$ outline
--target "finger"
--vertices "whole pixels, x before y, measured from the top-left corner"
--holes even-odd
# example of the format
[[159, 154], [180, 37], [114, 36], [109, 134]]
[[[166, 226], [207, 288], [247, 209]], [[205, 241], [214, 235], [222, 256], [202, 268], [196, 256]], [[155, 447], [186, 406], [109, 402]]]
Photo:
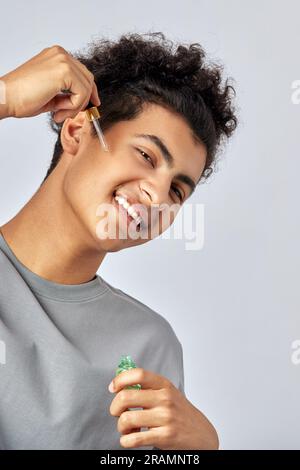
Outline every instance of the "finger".
[[84, 102], [76, 109], [74, 109], [74, 106], [71, 99], [70, 100], [70, 95], [66, 97], [62, 97], [62, 95], [55, 97], [56, 103], [54, 107], [56, 111], [63, 109], [72, 109], [74, 114], [76, 114], [82, 110], [86, 108], [89, 101], [88, 94], [86, 97]]
[[66, 109], [61, 109], [58, 111], [54, 113], [53, 118], [57, 123], [60, 123], [64, 121], [69, 117], [71, 118], [75, 118], [80, 111], [86, 107], [89, 101], [88, 97], [81, 107], [76, 110], [71, 109], [73, 110], [71, 112]]
[[75, 80], [74, 85], [70, 89], [72, 93], [69, 97], [73, 105], [73, 109], [76, 114], [83, 108], [83, 106], [89, 99], [91, 91], [91, 85], [85, 75], [78, 70], [78, 67], [72, 66], [72, 76]]
[[130, 385], [140, 384], [143, 389], [151, 388], [152, 389], [159, 389], [167, 387], [171, 385], [171, 382], [165, 377], [155, 373], [151, 371], [140, 368], [135, 368], [128, 370], [124, 371], [117, 375], [112, 381], [113, 387], [114, 387], [112, 391], [116, 393], [123, 388]]
[[146, 431], [141, 432], [133, 433], [121, 436], [120, 441], [121, 446], [125, 448], [138, 447], [150, 445], [159, 448], [160, 436], [160, 432], [159, 427], [155, 429], [150, 429]]
[[90, 101], [97, 106], [100, 106], [101, 102], [98, 92], [97, 87], [95, 82], [94, 81], [92, 89], [92, 93], [90, 97]]
[[[70, 77], [66, 78], [65, 88], [71, 91], [71, 93], [68, 97], [68, 101], [67, 108], [58, 110], [55, 114], [55, 120], [60, 122], [68, 117], [74, 117], [88, 104], [91, 92], [90, 89], [90, 85], [88, 81], [84, 75], [77, 70], [79, 69], [71, 65], [71, 70]], [[66, 113], [66, 109], [69, 109], [70, 111]]]
[[122, 433], [124, 434], [128, 434], [132, 433], [141, 432], [140, 429], [141, 428], [134, 428], [132, 429], [127, 432], [126, 431]]
[[[74, 117], [83, 109], [85, 109], [92, 96], [93, 103], [99, 106], [98, 96], [93, 74], [79, 61], [69, 54], [69, 64], [70, 70], [69, 77], [66, 79], [65, 88], [69, 89], [72, 94], [65, 100], [61, 103], [56, 99], [56, 104], [62, 104], [63, 107], [59, 109], [56, 108], [57, 113], [55, 113], [54, 118], [57, 122], [61, 122], [68, 117]], [[70, 108], [70, 113], [65, 111]]]
[[79, 60], [72, 55], [71, 56], [72, 63], [75, 68], [77, 68], [78, 72], [83, 75], [90, 84], [92, 84], [94, 77], [91, 71]]
[[[73, 94], [68, 96], [68, 98], [66, 98], [66, 102], [64, 102], [63, 108], [55, 112], [54, 116], [53, 116], [56, 122], [60, 122], [64, 121], [67, 117], [73, 118], [82, 110], [84, 110], [87, 106], [89, 102], [89, 93], [86, 94], [86, 90], [85, 92], [83, 88], [80, 96], [84, 96], [84, 92], [85, 94], [85, 98], [83, 102], [81, 97], [80, 99], [78, 94], [79, 104], [77, 107], [74, 107], [74, 103], [76, 103], [76, 98], [74, 98]], [[78, 104], [78, 99], [77, 101]]]
[[118, 420], [117, 428], [120, 433], [127, 433], [131, 431], [135, 428], [148, 427], [146, 428], [154, 427], [158, 427], [167, 424], [166, 419], [165, 421], [164, 416], [159, 408], [149, 410], [127, 411], [122, 413]]
[[41, 108], [40, 112], [46, 112], [50, 111], [55, 112], [64, 109], [70, 109], [74, 106], [73, 105], [68, 95], [64, 94], [60, 94], [62, 95], [58, 95], [53, 98], [45, 105]]
[[98, 92], [97, 87], [94, 80], [94, 76], [90, 70], [76, 58], [72, 57], [73, 60], [75, 65], [85, 77], [90, 85], [91, 87], [90, 101], [97, 106], [101, 105], [101, 101]]
[[120, 416], [122, 412], [130, 408], [140, 407], [148, 409], [157, 406], [160, 402], [160, 396], [159, 391], [151, 390], [121, 390], [114, 398], [111, 403], [110, 408], [110, 413], [114, 416]]

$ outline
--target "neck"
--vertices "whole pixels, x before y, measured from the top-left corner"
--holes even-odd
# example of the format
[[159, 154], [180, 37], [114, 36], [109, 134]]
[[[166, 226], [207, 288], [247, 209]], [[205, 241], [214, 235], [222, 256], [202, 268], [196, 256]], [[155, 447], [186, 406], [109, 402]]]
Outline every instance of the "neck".
[[62, 189], [62, 177], [57, 173], [54, 178], [55, 168], [43, 184], [16, 216], [0, 227], [3, 237], [19, 261], [35, 274], [53, 282], [65, 284], [79, 284], [92, 280], [104, 258], [106, 253], [100, 251], [88, 230], [78, 218], [64, 197]]

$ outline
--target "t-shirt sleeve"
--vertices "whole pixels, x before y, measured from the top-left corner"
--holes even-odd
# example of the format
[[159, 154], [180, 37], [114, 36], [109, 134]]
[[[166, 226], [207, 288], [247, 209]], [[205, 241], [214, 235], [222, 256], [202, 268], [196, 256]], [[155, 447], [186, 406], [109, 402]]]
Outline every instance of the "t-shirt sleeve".
[[179, 355], [179, 367], [180, 379], [178, 388], [186, 397], [184, 388], [185, 387], [184, 372], [184, 368], [183, 353], [183, 349], [181, 343], [179, 343], [180, 348]]

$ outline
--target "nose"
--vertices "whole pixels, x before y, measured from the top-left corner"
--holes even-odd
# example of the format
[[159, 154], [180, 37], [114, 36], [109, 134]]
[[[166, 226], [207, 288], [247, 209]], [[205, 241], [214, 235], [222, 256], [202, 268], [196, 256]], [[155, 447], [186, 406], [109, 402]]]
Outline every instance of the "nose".
[[164, 177], [164, 178], [157, 179], [154, 181], [147, 180], [143, 180], [140, 184], [141, 196], [141, 202], [152, 212], [151, 218], [151, 222], [153, 225], [158, 227], [158, 232], [161, 233], [172, 223], [176, 214], [174, 210], [169, 213], [168, 209], [172, 204], [169, 199], [169, 194], [170, 182], [168, 178]]
[[151, 215], [148, 214], [148, 222], [150, 217], [151, 222], [151, 226], [157, 227], [158, 233], [162, 233], [166, 227], [170, 224], [169, 219], [170, 216], [166, 217], [165, 216], [166, 209], [169, 205], [170, 201], [168, 200], [169, 190], [169, 182], [167, 178], [156, 178], [155, 181], [149, 179], [141, 181], [140, 187], [143, 197], [142, 201], [145, 206], [151, 211]]
[[168, 186], [169, 182], [165, 179], [162, 183], [162, 181], [152, 182], [148, 181], [144, 181], [140, 183], [140, 187], [142, 198], [142, 202], [146, 205], [159, 205], [164, 203], [168, 203], [168, 193], [169, 195]]

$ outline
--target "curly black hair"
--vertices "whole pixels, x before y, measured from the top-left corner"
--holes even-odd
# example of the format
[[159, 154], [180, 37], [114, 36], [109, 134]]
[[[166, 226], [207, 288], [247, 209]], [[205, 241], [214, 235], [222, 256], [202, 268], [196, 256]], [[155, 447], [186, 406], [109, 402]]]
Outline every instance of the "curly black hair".
[[[206, 63], [206, 54], [199, 43], [176, 45], [161, 32], [153, 32], [144, 34], [132, 33], [124, 34], [116, 41], [105, 39], [95, 40], [89, 43], [86, 52], [68, 52], [87, 67], [92, 73], [101, 98], [101, 125], [103, 132], [119, 121], [133, 119], [141, 112], [144, 103], [155, 103], [182, 115], [192, 130], [195, 140], [205, 144], [207, 153], [206, 163], [199, 182], [207, 179], [214, 169], [218, 153], [222, 149], [224, 141], [231, 136], [237, 125], [237, 120], [232, 98], [236, 93], [228, 78], [222, 83], [223, 66], [215, 63]], [[63, 151], [60, 139], [60, 134], [63, 123], [56, 123], [51, 111], [49, 125], [58, 135], [51, 163], [43, 182], [53, 170], [57, 164]], [[96, 135], [95, 128], [91, 126], [92, 135]]]

